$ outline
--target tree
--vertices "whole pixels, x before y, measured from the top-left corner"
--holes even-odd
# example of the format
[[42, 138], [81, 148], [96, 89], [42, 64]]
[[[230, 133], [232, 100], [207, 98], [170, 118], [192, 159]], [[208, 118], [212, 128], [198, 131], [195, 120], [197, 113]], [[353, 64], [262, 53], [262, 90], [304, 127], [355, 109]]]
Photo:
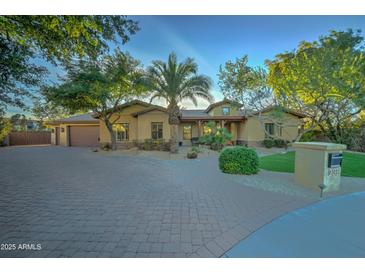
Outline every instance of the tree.
[[273, 61], [266, 61], [269, 68], [269, 83], [272, 87], [278, 100], [295, 108], [299, 109], [309, 117], [311, 126], [318, 126], [329, 139], [335, 142], [344, 143], [345, 131], [351, 121], [365, 106], [365, 61], [363, 37], [360, 36], [360, 32], [355, 33], [351, 30], [338, 32], [332, 31], [328, 36], [321, 36], [318, 41], [311, 42], [301, 42], [295, 51], [277, 55]]
[[63, 15], [61, 16], [0, 16], [0, 34], [9, 41], [25, 46], [35, 51], [41, 56], [54, 63], [58, 62], [67, 63], [76, 57], [82, 57], [87, 56], [96, 57], [101, 54], [105, 54], [109, 47], [107, 43], [111, 41], [115, 42], [121, 39], [122, 43], [126, 43], [129, 39], [129, 35], [134, 34], [140, 29], [135, 21], [128, 19], [124, 16], [98, 16], [100, 15], [70, 16]]
[[[274, 95], [272, 90], [268, 83], [268, 76], [266, 70], [260, 67], [255, 68], [248, 65], [248, 56], [244, 54], [244, 56], [233, 61], [227, 61], [224, 66], [220, 66], [218, 77], [219, 77], [219, 85], [224, 97], [241, 105], [246, 116], [254, 116], [259, 122], [266, 136], [274, 139], [281, 138], [267, 131], [265, 123], [269, 122], [274, 124], [278, 128], [280, 127], [284, 132], [287, 127], [299, 126], [290, 119], [285, 114], [288, 108], [286, 104], [280, 104]], [[270, 112], [264, 114], [264, 110], [271, 108]], [[299, 138], [302, 133], [298, 133], [296, 140]]]
[[27, 129], [27, 119], [25, 115], [23, 114], [15, 114], [11, 116], [10, 119], [9, 119], [12, 126], [12, 130], [17, 131], [26, 131]]
[[5, 138], [11, 131], [12, 129], [12, 125], [9, 119], [5, 117], [1, 117], [0, 115], [0, 146], [2, 145]]
[[120, 117], [114, 117], [118, 110], [118, 105], [122, 102], [141, 95], [146, 92], [144, 77], [144, 72], [140, 66], [140, 62], [129, 55], [118, 50], [112, 55], [107, 55], [99, 60], [83, 62], [69, 69], [67, 76], [63, 83], [57, 86], [51, 86], [44, 89], [43, 94], [47, 100], [66, 109], [71, 113], [83, 111], [93, 111], [96, 116], [105, 123], [111, 137], [111, 146], [114, 151], [116, 148], [116, 138], [113, 126]]
[[89, 57], [94, 58], [100, 54], [104, 53], [109, 49], [108, 42], [121, 40], [124, 43], [129, 40], [129, 36], [135, 33], [139, 29], [137, 23], [122, 16], [0, 16], [0, 111], [4, 113], [8, 105], [24, 108], [23, 98], [32, 95], [41, 82], [47, 70], [36, 61], [36, 59], [42, 58], [50, 62], [54, 65], [67, 65], [73, 62], [78, 58], [85, 58]]
[[152, 93], [151, 102], [156, 98], [161, 98], [165, 99], [168, 105], [167, 109], [169, 117], [169, 123], [171, 126], [171, 141], [170, 152], [177, 153], [177, 144], [178, 126], [181, 116], [179, 104], [185, 99], [191, 100], [197, 106], [197, 97], [202, 98], [211, 102], [213, 97], [210, 93], [212, 82], [210, 78], [204, 75], [198, 75], [198, 66], [192, 58], [188, 58], [184, 61], [180, 63], [177, 62], [177, 58], [175, 53], [170, 53], [167, 63], [160, 61], [153, 61], [151, 66], [148, 67], [147, 74], [149, 82], [149, 87]]
[[36, 98], [33, 103], [33, 105], [31, 109], [32, 114], [39, 122], [39, 127], [41, 128], [45, 128], [44, 123], [46, 121], [55, 120], [67, 117], [70, 114], [67, 110], [60, 106], [56, 105], [52, 102], [48, 102], [40, 99], [41, 98]]
[[30, 59], [34, 58], [34, 53], [27, 47], [19, 44], [7, 41], [7, 39], [0, 35], [0, 112], [0, 116], [4, 114], [7, 106], [13, 106], [25, 109], [24, 98], [30, 96], [35, 89], [40, 83], [46, 71], [46, 69], [42, 66], [30, 63]]

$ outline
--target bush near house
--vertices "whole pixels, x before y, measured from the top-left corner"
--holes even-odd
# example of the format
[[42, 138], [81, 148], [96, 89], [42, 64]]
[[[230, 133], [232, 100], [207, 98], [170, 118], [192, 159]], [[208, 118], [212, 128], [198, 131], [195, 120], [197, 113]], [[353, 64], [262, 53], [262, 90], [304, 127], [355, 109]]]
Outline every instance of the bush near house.
[[272, 139], [266, 139], [262, 141], [263, 146], [267, 148], [272, 148], [274, 145], [274, 140]]
[[267, 148], [277, 147], [280, 148], [286, 148], [288, 144], [288, 141], [281, 139], [271, 139], [269, 138], [262, 141], [263, 146]]
[[201, 144], [203, 144], [208, 146], [213, 150], [220, 151], [232, 138], [232, 136], [226, 128], [217, 128], [216, 124], [213, 122], [209, 122], [206, 126], [210, 129], [210, 133], [204, 135], [200, 137], [199, 142]]
[[168, 151], [170, 146], [169, 142], [165, 142], [165, 139], [145, 139], [144, 142], [140, 143], [137, 144], [138, 148], [142, 150], [150, 151], [154, 150], [163, 151]]
[[255, 150], [243, 147], [236, 147], [232, 148], [227, 148], [220, 153], [219, 160], [219, 167], [221, 171], [225, 173], [236, 174], [240, 174], [249, 175], [258, 173], [259, 169], [259, 159], [257, 154]]

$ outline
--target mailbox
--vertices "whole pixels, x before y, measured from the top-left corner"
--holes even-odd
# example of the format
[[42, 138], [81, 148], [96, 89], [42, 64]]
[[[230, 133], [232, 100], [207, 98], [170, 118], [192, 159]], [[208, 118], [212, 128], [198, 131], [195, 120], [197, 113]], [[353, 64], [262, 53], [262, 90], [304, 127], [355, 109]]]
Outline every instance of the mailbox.
[[328, 168], [332, 168], [341, 167], [342, 165], [342, 153], [328, 153]]
[[342, 159], [342, 151], [347, 148], [345, 145], [339, 144], [319, 142], [297, 142], [293, 144], [296, 152], [295, 159], [295, 182], [318, 191], [320, 190], [319, 186], [323, 186], [323, 192], [337, 191], [340, 186]]

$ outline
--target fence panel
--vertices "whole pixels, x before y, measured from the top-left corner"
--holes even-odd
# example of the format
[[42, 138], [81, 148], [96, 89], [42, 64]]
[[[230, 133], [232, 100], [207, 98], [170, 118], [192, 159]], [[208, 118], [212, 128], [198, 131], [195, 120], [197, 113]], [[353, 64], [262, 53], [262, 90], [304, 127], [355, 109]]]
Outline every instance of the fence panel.
[[51, 133], [49, 132], [28, 132], [25, 131], [21, 132], [11, 132], [9, 135], [9, 142], [11, 146], [16, 145], [32, 145], [47, 144], [51, 144]]

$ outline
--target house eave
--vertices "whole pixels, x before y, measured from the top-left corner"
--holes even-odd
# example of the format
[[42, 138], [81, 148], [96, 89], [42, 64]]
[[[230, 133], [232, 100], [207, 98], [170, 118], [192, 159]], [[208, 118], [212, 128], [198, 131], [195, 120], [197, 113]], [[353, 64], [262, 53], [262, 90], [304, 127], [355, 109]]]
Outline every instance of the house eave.
[[212, 121], [216, 120], [223, 121], [242, 121], [246, 120], [246, 118], [242, 116], [210, 116], [208, 117], [183, 117], [179, 120], [182, 122], [187, 121], [198, 121], [196, 120], [205, 121]]

